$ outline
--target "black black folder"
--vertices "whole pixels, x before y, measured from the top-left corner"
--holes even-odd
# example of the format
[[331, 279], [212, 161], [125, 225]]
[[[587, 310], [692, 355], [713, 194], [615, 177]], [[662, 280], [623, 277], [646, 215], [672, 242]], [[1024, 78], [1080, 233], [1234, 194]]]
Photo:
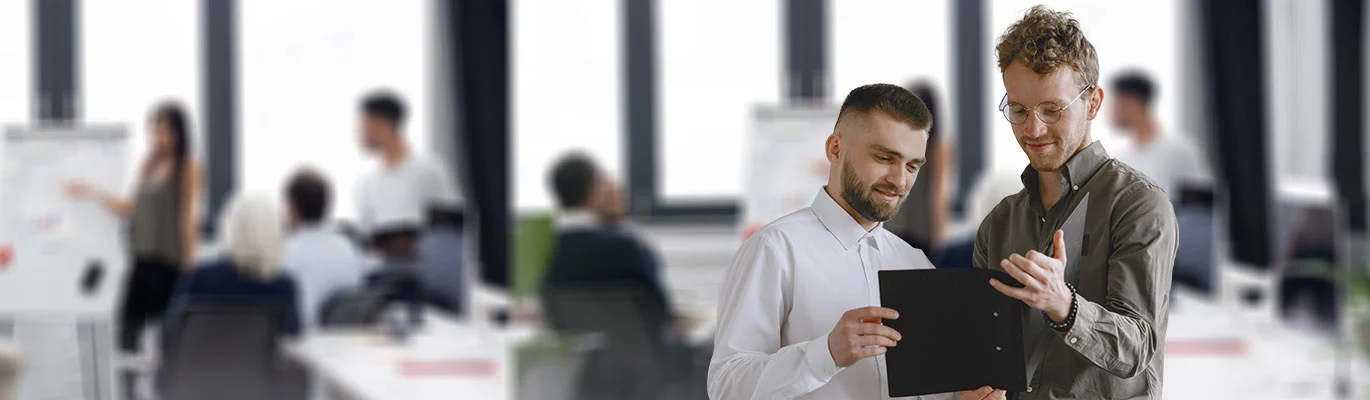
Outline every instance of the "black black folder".
[[1022, 319], [1025, 314], [1025, 304], [997, 292], [988, 282], [992, 277], [1016, 287], [1021, 285], [1005, 272], [982, 269], [923, 269], [879, 271], [881, 305], [899, 312], [898, 320], [885, 320], [884, 324], [898, 331], [903, 336], [896, 346], [888, 349], [885, 362], [889, 397], [899, 397], [971, 390], [987, 385], [1012, 392], [1021, 392], [1027, 389]]

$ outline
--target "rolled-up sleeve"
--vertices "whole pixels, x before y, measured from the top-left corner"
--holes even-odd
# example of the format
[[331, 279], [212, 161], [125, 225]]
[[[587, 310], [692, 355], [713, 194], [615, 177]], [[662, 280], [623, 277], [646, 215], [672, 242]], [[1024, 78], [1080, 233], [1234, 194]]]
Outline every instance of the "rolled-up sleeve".
[[1130, 378], [1144, 371], [1160, 347], [1165, 333], [1158, 328], [1158, 318], [1163, 318], [1167, 311], [1172, 272], [1178, 237], [1172, 205], [1160, 190], [1144, 190], [1145, 186], [1137, 185], [1117, 197], [1121, 200], [1113, 212], [1118, 216], [1111, 228], [1111, 247], [1108, 262], [1107, 294], [1100, 304], [1077, 295], [1078, 314], [1074, 323], [1064, 335], [1064, 342], [1091, 363], [1113, 375], [1123, 378]]
[[777, 236], [758, 234], [744, 243], [732, 260], [720, 298], [718, 327], [713, 355], [708, 371], [707, 384], [709, 398], [714, 400], [769, 399], [792, 399], [809, 393], [823, 386], [843, 369], [835, 364], [828, 350], [826, 334], [808, 341], [781, 346], [781, 328], [788, 305], [791, 263]]

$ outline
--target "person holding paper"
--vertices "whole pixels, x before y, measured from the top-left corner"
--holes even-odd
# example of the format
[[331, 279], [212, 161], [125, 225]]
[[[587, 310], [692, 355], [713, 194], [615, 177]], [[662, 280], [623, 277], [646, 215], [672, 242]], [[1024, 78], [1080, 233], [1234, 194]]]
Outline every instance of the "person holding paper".
[[1105, 93], [1098, 85], [1099, 70], [1096, 52], [1072, 15], [1037, 6], [1007, 29], [997, 44], [998, 64], [1006, 92], [999, 107], [1031, 163], [1020, 176], [1025, 189], [1002, 200], [981, 223], [975, 243], [974, 266], [1005, 271], [1026, 286], [1017, 289], [991, 279], [987, 284], [1032, 308], [1023, 319], [1028, 387], [1018, 399], [1108, 398], [1113, 399], [1160, 398], [1162, 370], [1171, 277], [1178, 236], [1174, 211], [1164, 192], [1142, 173], [1109, 157], [1100, 143], [1091, 140], [1090, 125], [1103, 103]]
[[[903, 87], [876, 83], [851, 90], [841, 107], [833, 133], [826, 140], [824, 150], [830, 165], [828, 184], [818, 191], [812, 205], [767, 224], [744, 242], [731, 261], [722, 289], [715, 346], [708, 373], [707, 386], [710, 399], [873, 399], [888, 398], [883, 354], [901, 339], [901, 334], [879, 322], [900, 317], [894, 310], [880, 307], [877, 270], [933, 268], [924, 252], [909, 245], [880, 226], [896, 214], [925, 161], [926, 142], [932, 117], [923, 101]], [[987, 389], [986, 395], [1004, 394]]]

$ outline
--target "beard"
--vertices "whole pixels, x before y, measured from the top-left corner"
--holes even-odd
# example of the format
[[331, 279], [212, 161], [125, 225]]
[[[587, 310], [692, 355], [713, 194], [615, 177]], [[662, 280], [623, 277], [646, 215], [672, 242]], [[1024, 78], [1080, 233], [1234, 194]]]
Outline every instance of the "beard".
[[1020, 146], [1028, 157], [1031, 167], [1040, 172], [1059, 172], [1070, 158], [1087, 144], [1086, 141], [1090, 134], [1089, 120], [1083, 118], [1075, 128], [1075, 132], [1082, 132], [1071, 141], [1071, 137], [1063, 135], [1047, 154], [1035, 154], [1030, 151], [1026, 143], [1020, 141]]
[[[868, 185], [858, 179], [849, 158], [843, 164], [842, 180], [843, 184], [841, 195], [844, 201], [859, 215], [867, 220], [875, 222], [886, 222], [895, 216], [907, 195], [892, 185]], [[873, 199], [871, 192], [876, 189], [891, 193], [900, 193], [900, 197], [893, 205]]]

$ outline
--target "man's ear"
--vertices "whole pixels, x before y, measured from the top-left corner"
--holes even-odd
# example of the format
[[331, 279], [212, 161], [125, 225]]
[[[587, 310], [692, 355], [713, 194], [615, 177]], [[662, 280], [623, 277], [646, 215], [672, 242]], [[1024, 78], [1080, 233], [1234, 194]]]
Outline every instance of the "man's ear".
[[1105, 95], [1102, 87], [1095, 87], [1092, 91], [1088, 105], [1088, 120], [1092, 120], [1096, 118], [1103, 104]]
[[840, 144], [842, 137], [841, 131], [835, 131], [829, 135], [825, 143], [825, 150], [824, 152], [827, 159], [830, 163], [834, 164], [838, 163], [841, 150]]

